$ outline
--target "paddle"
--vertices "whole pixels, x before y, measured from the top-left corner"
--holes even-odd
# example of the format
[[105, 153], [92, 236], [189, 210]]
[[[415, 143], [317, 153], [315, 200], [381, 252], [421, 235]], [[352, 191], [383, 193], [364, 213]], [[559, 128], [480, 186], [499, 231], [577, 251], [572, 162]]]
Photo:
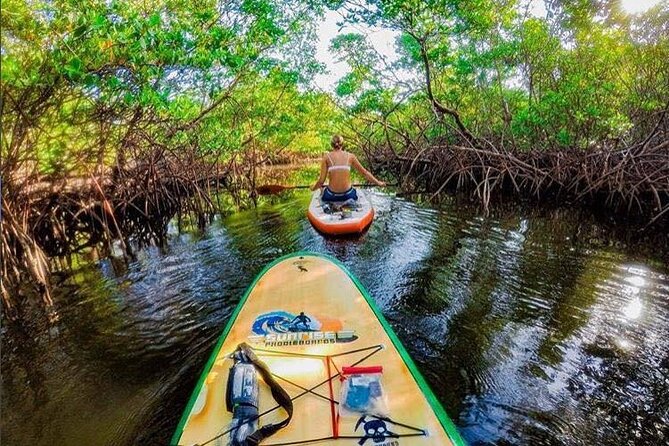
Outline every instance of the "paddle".
[[[257, 193], [260, 195], [269, 195], [278, 194], [282, 192], [287, 190], [298, 189], [308, 189], [312, 186], [307, 185], [287, 186], [275, 184], [269, 185], [263, 185], [256, 188]], [[375, 187], [378, 185], [372, 184], [363, 183], [361, 184], [353, 184], [353, 187]], [[396, 186], [396, 184], [388, 184], [384, 187]]]

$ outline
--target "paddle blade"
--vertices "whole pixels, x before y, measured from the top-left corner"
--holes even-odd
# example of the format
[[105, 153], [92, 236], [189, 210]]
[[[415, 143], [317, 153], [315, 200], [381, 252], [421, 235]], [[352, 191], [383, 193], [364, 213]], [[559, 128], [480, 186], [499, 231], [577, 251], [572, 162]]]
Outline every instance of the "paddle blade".
[[286, 190], [297, 189], [307, 189], [311, 187], [308, 185], [289, 186], [279, 185], [273, 184], [275, 185], [263, 185], [256, 188], [257, 193], [260, 195], [268, 195], [277, 194], [282, 192]]
[[285, 186], [273, 184], [274, 185], [262, 185], [256, 188], [257, 193], [260, 195], [269, 195], [278, 194], [290, 188]]

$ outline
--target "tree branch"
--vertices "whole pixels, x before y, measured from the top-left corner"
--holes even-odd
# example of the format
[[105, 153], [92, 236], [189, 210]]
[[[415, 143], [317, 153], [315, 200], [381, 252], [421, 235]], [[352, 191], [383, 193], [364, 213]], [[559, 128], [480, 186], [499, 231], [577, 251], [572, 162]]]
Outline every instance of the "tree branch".
[[411, 31], [406, 32], [419, 43], [421, 56], [424, 70], [427, 94], [436, 113], [441, 117], [446, 114], [452, 117], [455, 122], [458, 129], [468, 142], [474, 146], [476, 145], [477, 139], [466, 127], [463, 123], [458, 112], [440, 103], [434, 95], [432, 88], [432, 75], [427, 50], [425, 37], [421, 38]]

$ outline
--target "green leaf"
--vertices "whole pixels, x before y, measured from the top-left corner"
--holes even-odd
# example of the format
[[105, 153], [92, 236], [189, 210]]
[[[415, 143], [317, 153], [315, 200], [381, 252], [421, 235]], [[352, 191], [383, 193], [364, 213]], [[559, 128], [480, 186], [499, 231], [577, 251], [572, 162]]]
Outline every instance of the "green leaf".
[[1, 74], [0, 78], [5, 82], [11, 83], [15, 80], [20, 77], [20, 69], [16, 59], [10, 56], [2, 58], [2, 68], [0, 72]]
[[151, 15], [148, 22], [151, 27], [156, 27], [160, 25], [161, 21], [160, 15], [156, 13], [155, 13]]
[[74, 38], [78, 38], [82, 37], [86, 32], [87, 30], [87, 26], [85, 23], [80, 25], [75, 28], [72, 34]]
[[65, 73], [69, 78], [73, 80], [77, 80], [82, 74], [82, 67], [83, 69], [82, 61], [77, 57], [72, 57], [65, 66]]
[[98, 29], [102, 28], [106, 25], [107, 21], [106, 17], [102, 14], [98, 14], [95, 18], [93, 22], [93, 29]]

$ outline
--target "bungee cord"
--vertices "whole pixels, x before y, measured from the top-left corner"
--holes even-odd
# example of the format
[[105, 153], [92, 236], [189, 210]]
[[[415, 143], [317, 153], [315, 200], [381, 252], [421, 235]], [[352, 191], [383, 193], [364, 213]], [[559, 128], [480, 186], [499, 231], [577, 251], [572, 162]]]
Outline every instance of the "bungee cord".
[[[305, 395], [310, 394], [339, 406], [340, 402], [315, 390], [341, 376], [341, 372], [330, 359], [363, 352], [372, 351], [351, 365], [357, 366], [379, 352], [385, 347], [381, 344], [371, 346], [328, 355], [324, 355], [282, 351], [258, 348], [252, 349], [261, 356], [283, 356], [306, 357], [325, 359], [335, 367], [336, 373], [324, 380], [310, 387], [305, 387], [272, 372], [272, 376], [298, 388], [302, 391], [289, 400], [294, 401]], [[370, 436], [343, 435], [331, 436], [277, 443], [268, 443], [264, 446], [287, 446], [314, 443], [327, 440], [366, 439]], [[429, 435], [426, 430], [395, 421], [388, 417], [382, 417], [369, 414], [366, 416], [414, 431], [413, 433], [397, 434], [390, 438], [425, 436]], [[202, 443], [198, 443], [192, 446], [206, 446], [237, 430], [242, 425], [237, 425], [222, 432]], [[277, 405], [246, 420], [245, 424], [250, 423], [282, 407]]]

